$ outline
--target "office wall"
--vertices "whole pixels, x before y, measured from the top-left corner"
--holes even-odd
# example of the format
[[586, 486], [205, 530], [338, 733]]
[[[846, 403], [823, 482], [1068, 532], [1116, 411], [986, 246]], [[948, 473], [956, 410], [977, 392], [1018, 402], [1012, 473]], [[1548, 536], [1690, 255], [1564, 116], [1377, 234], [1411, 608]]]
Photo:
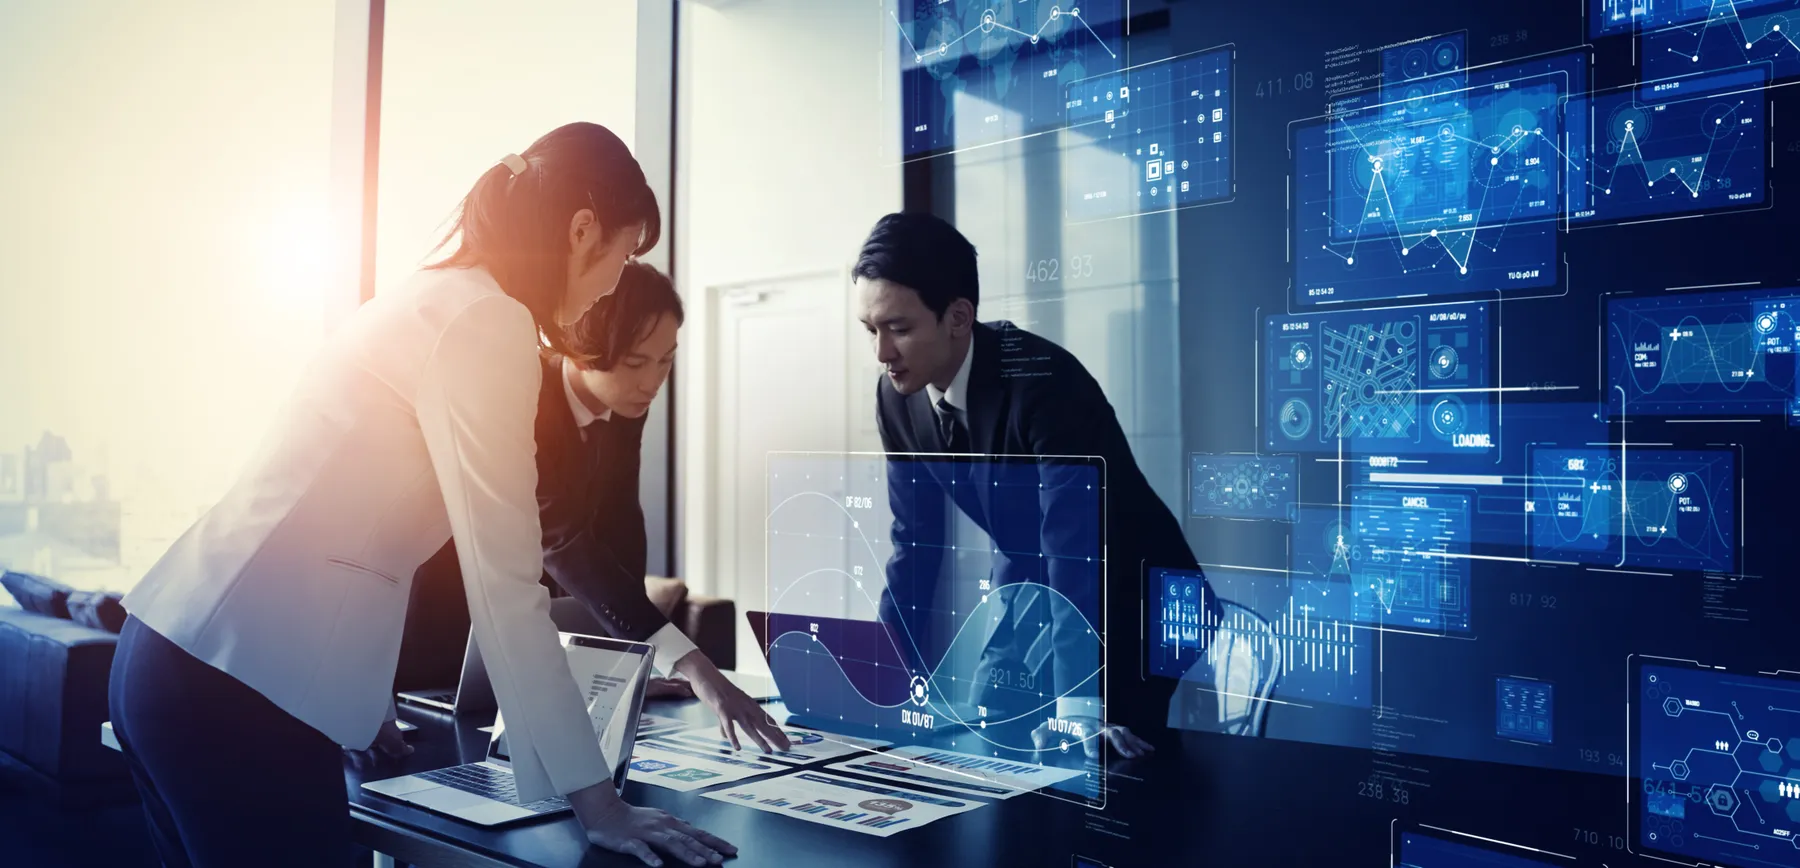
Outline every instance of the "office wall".
[[[885, 11], [878, 1], [773, 0], [708, 6], [690, 2], [680, 5], [678, 93], [678, 281], [690, 307], [679, 366], [681, 419], [678, 471], [682, 495], [682, 572], [699, 591], [728, 592], [736, 582], [762, 583], [762, 576], [722, 575], [712, 502], [715, 481], [711, 458], [724, 432], [707, 427], [708, 399], [717, 399], [706, 351], [715, 341], [708, 291], [731, 285], [846, 268], [873, 220], [900, 207], [900, 168], [892, 142], [897, 141], [897, 81], [883, 69]], [[836, 336], [794, 335], [794, 341], [834, 342]], [[821, 358], [821, 365], [842, 364], [835, 351]], [[785, 388], [778, 382], [759, 385], [770, 390]], [[753, 493], [757, 505], [763, 501], [760, 486]]]
[[391, 287], [417, 269], [440, 240], [458, 203], [480, 174], [509, 152], [521, 152], [539, 136], [562, 124], [582, 120], [604, 124], [628, 143], [633, 141], [636, 117], [637, 0], [520, 0], [501, 4], [479, 0], [391, 0], [387, 4], [382, 51], [380, 155], [376, 231], [376, 291]]
[[[178, 0], [149, 4], [64, 0], [56, 3], [0, 3], [0, 220], [0, 565], [42, 570], [83, 586], [126, 588], [228, 483], [256, 443], [322, 333], [322, 307], [332, 292], [328, 214], [335, 8], [329, 0], [281, 4]], [[89, 517], [73, 525], [50, 518], [74, 504]]]

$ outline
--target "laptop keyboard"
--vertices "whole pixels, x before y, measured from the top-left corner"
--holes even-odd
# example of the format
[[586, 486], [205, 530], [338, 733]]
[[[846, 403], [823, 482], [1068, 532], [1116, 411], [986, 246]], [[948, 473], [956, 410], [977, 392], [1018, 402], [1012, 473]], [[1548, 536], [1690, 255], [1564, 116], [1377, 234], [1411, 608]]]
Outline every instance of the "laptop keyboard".
[[534, 813], [546, 813], [569, 808], [569, 803], [563, 798], [552, 798], [522, 805], [518, 804], [514, 775], [510, 773], [479, 764], [469, 764], [417, 774], [422, 779], [512, 805], [516, 805]]

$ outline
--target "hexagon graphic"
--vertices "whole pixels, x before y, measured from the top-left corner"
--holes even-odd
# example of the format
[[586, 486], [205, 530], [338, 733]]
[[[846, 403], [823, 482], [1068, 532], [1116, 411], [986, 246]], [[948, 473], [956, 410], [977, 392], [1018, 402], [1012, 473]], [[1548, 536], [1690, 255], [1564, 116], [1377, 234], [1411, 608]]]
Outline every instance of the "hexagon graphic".
[[1764, 779], [1757, 787], [1757, 793], [1766, 804], [1775, 804], [1785, 800], [1781, 793], [1780, 782], [1773, 779]]
[[1709, 790], [1706, 797], [1706, 801], [1715, 814], [1722, 816], [1731, 816], [1738, 807], [1739, 802], [1735, 791], [1726, 786], [1715, 784]]
[[1766, 772], [1775, 773], [1779, 771], [1783, 764], [1783, 760], [1780, 754], [1767, 751], [1764, 751], [1759, 754], [1758, 760], [1761, 766]]
[[1670, 774], [1676, 780], [1686, 780], [1690, 772], [1688, 765], [1683, 761], [1678, 760], [1670, 763]]
[[1677, 717], [1682, 713], [1683, 706], [1679, 699], [1670, 696], [1663, 704], [1663, 709], [1666, 715], [1672, 717]]
[[1788, 800], [1785, 806], [1785, 812], [1789, 820], [1795, 822], [1800, 822], [1800, 800]]

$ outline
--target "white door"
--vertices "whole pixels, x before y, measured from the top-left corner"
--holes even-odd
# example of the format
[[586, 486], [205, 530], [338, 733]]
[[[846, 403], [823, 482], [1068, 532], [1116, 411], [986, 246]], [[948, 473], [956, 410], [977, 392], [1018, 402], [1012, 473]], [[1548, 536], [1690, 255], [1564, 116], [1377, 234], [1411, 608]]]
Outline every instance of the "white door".
[[[710, 383], [715, 384], [712, 433], [714, 474], [708, 505], [716, 533], [711, 561], [718, 568], [717, 589], [735, 600], [739, 613], [768, 610], [765, 557], [766, 473], [769, 453], [789, 451], [842, 452], [850, 449], [853, 418], [848, 405], [852, 379], [849, 340], [852, 325], [848, 284], [843, 271], [832, 271], [716, 288], [709, 299], [715, 312]], [[743, 671], [766, 672], [766, 662], [739, 614], [737, 665]], [[873, 418], [873, 404], [856, 410]]]

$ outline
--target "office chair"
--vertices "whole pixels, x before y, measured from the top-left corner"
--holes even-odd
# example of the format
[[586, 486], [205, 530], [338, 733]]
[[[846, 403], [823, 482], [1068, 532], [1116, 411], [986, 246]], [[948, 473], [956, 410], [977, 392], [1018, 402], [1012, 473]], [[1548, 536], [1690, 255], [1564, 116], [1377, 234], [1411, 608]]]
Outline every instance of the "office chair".
[[1174, 729], [1251, 736], [1263, 735], [1270, 698], [1278, 681], [1282, 665], [1280, 647], [1268, 621], [1249, 608], [1227, 600], [1220, 600], [1221, 626], [1212, 629], [1207, 650], [1181, 678], [1170, 704], [1167, 726]]

